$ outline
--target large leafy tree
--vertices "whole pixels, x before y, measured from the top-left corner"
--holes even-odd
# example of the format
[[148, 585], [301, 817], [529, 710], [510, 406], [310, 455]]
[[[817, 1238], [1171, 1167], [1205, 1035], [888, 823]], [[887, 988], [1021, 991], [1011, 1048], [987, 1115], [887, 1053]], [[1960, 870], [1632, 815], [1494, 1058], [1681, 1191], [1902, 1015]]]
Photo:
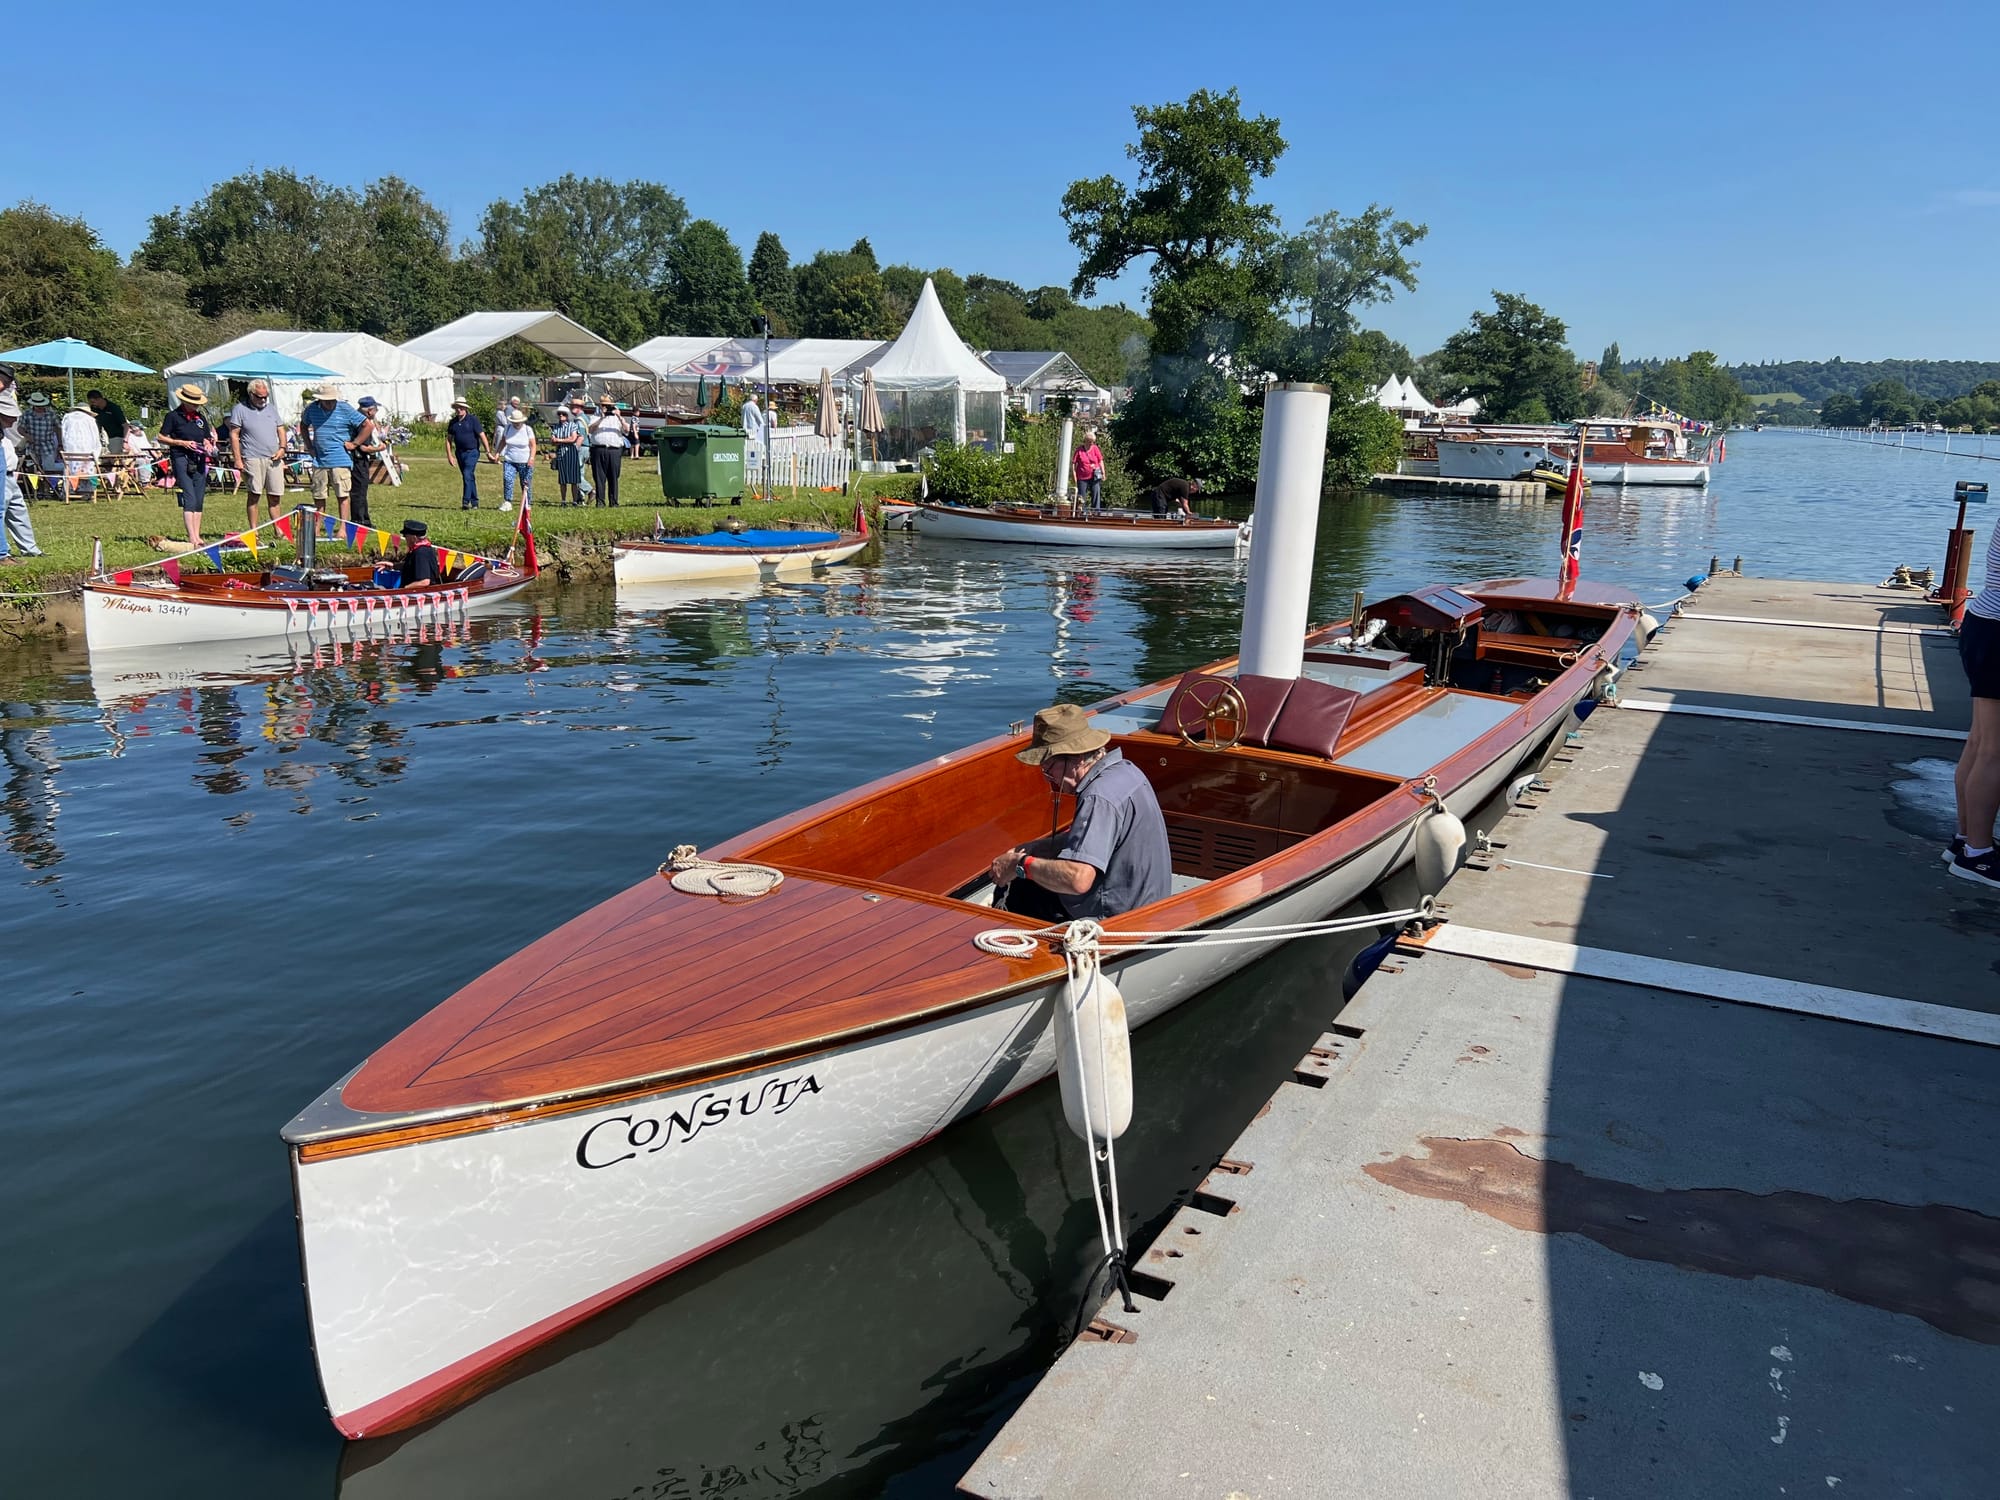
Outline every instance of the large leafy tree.
[[688, 219], [684, 201], [658, 183], [567, 176], [527, 191], [520, 200], [498, 200], [487, 208], [471, 256], [478, 268], [484, 301], [508, 309], [554, 308], [620, 345], [636, 344], [656, 332], [667, 287], [669, 252]]
[[37, 203], [24, 202], [0, 213], [0, 338], [6, 339], [5, 347], [69, 336], [101, 342], [119, 289], [120, 265], [116, 255], [102, 246], [94, 230], [81, 219], [62, 216]]
[[795, 279], [789, 256], [777, 233], [765, 230], [759, 235], [749, 262], [748, 283], [758, 311], [770, 319], [775, 333], [792, 336], [797, 321]]
[[1404, 253], [1427, 235], [1427, 226], [1391, 218], [1392, 210], [1373, 203], [1360, 214], [1347, 218], [1332, 210], [1309, 221], [1305, 231], [1286, 240], [1283, 247], [1284, 297], [1292, 322], [1278, 338], [1269, 363], [1277, 374], [1317, 379], [1355, 332], [1357, 310], [1392, 298], [1395, 286], [1414, 291], [1418, 266]]
[[452, 320], [470, 307], [459, 302], [453, 268], [450, 226], [446, 215], [411, 184], [391, 175], [369, 185], [362, 195], [361, 212], [374, 250], [368, 294], [355, 328], [400, 343]]
[[821, 251], [795, 271], [797, 329], [800, 336], [819, 338], [886, 338], [894, 331], [885, 301], [883, 277], [865, 240], [847, 252]]
[[196, 310], [211, 317], [232, 309], [271, 309], [301, 328], [359, 328], [378, 289], [373, 231], [360, 194], [279, 168], [240, 175], [217, 184], [191, 207], [155, 216], [134, 260], [144, 268], [184, 275]]
[[701, 218], [688, 224], [676, 239], [668, 256], [668, 285], [662, 312], [662, 326], [667, 332], [734, 337], [750, 333], [755, 304], [739, 250], [719, 224]]
[[1074, 297], [1089, 297], [1105, 281], [1143, 262], [1148, 272], [1148, 314], [1153, 330], [1148, 366], [1115, 430], [1145, 473], [1195, 472], [1213, 485], [1243, 485], [1254, 472], [1256, 422], [1243, 406], [1241, 383], [1247, 351], [1266, 346], [1277, 327], [1284, 269], [1277, 215], [1252, 197], [1258, 182], [1269, 177], [1286, 146], [1274, 118], [1244, 116], [1236, 90], [1220, 93], [1200, 89], [1182, 103], [1134, 108], [1138, 137], [1126, 150], [1138, 168], [1133, 186], [1111, 175], [1073, 182], [1063, 196], [1062, 217], [1082, 258], [1070, 290]]
[[1451, 336], [1430, 363], [1434, 378], [1444, 389], [1432, 392], [1433, 400], [1450, 401], [1470, 394], [1479, 401], [1482, 416], [1495, 421], [1570, 421], [1584, 413], [1576, 360], [1566, 346], [1567, 329], [1563, 321], [1525, 298], [1495, 290], [1495, 311], [1474, 313], [1467, 328]]

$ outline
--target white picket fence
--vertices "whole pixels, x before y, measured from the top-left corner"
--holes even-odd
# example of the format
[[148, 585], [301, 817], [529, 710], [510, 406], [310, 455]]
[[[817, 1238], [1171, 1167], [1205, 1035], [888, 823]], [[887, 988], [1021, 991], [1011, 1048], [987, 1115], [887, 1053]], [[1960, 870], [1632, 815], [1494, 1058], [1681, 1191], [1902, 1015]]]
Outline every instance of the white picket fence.
[[[774, 487], [824, 488], [847, 485], [852, 471], [852, 456], [846, 449], [818, 434], [812, 427], [800, 426], [777, 429], [772, 441], [773, 461], [770, 482]], [[745, 483], [759, 488], [765, 484], [763, 445], [753, 442], [746, 445]]]

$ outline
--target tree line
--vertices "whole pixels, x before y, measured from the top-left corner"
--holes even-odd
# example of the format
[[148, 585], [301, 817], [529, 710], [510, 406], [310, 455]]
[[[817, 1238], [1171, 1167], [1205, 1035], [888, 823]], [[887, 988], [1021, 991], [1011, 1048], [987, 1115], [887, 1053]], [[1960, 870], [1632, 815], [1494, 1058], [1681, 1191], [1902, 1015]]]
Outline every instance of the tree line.
[[1865, 386], [1857, 394], [1833, 393], [1820, 402], [1817, 424], [1830, 427], [1862, 427], [1873, 425], [1894, 428], [1918, 422], [1983, 433], [2000, 428], [2000, 379], [1985, 380], [1952, 400], [1921, 397], [1896, 379], [1881, 379]]
[[[1088, 308], [1060, 287], [1026, 288], [1001, 278], [905, 265], [881, 266], [867, 239], [795, 263], [776, 233], [761, 233], [747, 259], [719, 223], [690, 216], [684, 199], [658, 183], [567, 176], [488, 206], [473, 237], [454, 245], [448, 217], [416, 187], [392, 175], [355, 189], [272, 168], [218, 182], [195, 203], [152, 216], [146, 238], [129, 260], [121, 260], [85, 221], [28, 201], [0, 213], [0, 337], [10, 345], [63, 336], [81, 337], [158, 368], [256, 327], [361, 331], [398, 343], [480, 309], [551, 308], [628, 349], [658, 334], [747, 336], [761, 314], [781, 337], [889, 338], [902, 328], [928, 275], [957, 331], [977, 349], [1065, 349], [1101, 384], [1125, 385], [1143, 359], [1150, 331], [1143, 317], [1120, 305]], [[539, 370], [545, 357], [505, 347], [466, 368]]]
[[1837, 357], [1828, 361], [1790, 361], [1735, 365], [1730, 371], [1753, 397], [1791, 393], [1816, 407], [1835, 394], [1859, 397], [1866, 388], [1891, 381], [1919, 401], [1934, 400], [1945, 402], [1966, 394], [1979, 384], [2000, 380], [2000, 362], [1912, 360], [1847, 361]]

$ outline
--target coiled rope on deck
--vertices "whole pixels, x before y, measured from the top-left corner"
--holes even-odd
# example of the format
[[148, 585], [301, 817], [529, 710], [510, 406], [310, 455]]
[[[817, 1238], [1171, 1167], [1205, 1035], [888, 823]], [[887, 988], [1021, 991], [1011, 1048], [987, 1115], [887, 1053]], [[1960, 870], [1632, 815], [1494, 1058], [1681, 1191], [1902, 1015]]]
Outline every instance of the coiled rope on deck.
[[747, 862], [719, 862], [700, 858], [694, 845], [679, 845], [674, 848], [668, 860], [659, 867], [658, 873], [668, 878], [675, 889], [687, 894], [748, 897], [761, 896], [777, 888], [784, 880], [783, 872], [772, 867]]

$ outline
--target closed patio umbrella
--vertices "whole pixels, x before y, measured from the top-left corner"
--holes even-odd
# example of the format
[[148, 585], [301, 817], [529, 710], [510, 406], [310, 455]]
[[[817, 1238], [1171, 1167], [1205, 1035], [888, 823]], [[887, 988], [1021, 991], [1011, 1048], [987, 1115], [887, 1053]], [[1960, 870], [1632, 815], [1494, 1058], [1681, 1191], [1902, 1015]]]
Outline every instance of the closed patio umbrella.
[[154, 374], [148, 367], [138, 364], [74, 338], [62, 338], [0, 353], [0, 362], [8, 362], [41, 368], [63, 369], [69, 372], [69, 396], [73, 407], [75, 400], [74, 371], [81, 370]]
[[832, 378], [829, 368], [822, 366], [819, 386], [819, 402], [815, 425], [815, 434], [831, 442], [839, 438], [839, 425]]
[[871, 462], [877, 458], [876, 436], [886, 429], [872, 367], [864, 372], [861, 409], [857, 421], [858, 430], [870, 435]]

